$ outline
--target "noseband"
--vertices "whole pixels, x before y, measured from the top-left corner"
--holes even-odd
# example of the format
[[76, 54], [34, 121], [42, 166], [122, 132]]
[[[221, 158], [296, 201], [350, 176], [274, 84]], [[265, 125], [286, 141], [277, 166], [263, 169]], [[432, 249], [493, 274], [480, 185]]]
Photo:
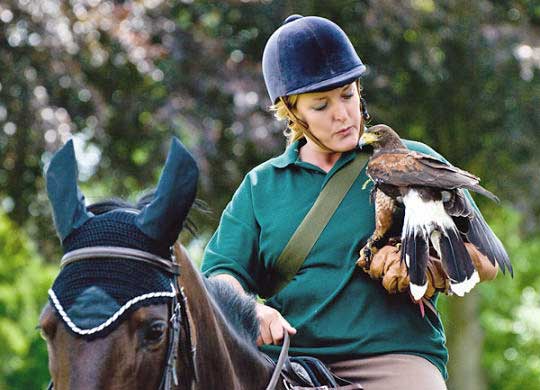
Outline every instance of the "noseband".
[[[190, 326], [187, 314], [187, 299], [178, 283], [178, 277], [180, 273], [180, 268], [173, 254], [170, 261], [147, 252], [130, 248], [109, 246], [97, 246], [79, 249], [66, 253], [61, 260], [61, 269], [69, 264], [80, 261], [99, 258], [125, 260], [143, 262], [159, 269], [170, 276], [172, 284], [176, 293], [172, 298], [169, 308], [171, 312], [169, 338], [166, 359], [166, 364], [158, 390], [171, 390], [173, 385], [178, 386], [178, 379], [176, 369], [176, 363], [178, 355], [180, 333], [183, 329], [185, 336], [185, 344], [182, 349], [186, 354], [192, 381], [197, 381], [196, 367], [194, 359], [196, 350], [192, 347]], [[52, 380], [47, 390], [55, 390]], [[181, 255], [185, 256], [185, 252], [181, 251]]]

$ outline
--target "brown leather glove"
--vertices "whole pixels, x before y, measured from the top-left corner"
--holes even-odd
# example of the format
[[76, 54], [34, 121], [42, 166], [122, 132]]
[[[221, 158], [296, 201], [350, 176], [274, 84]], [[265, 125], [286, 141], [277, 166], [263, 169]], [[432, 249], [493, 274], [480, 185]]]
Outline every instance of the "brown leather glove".
[[[443, 292], [447, 294], [449, 290], [449, 279], [443, 267], [440, 259], [430, 256], [430, 260], [428, 264], [426, 275], [428, 280], [428, 285], [425, 296], [429, 298], [433, 296], [436, 291]], [[480, 282], [492, 280], [496, 277], [498, 271], [498, 267], [492, 264], [488, 258], [488, 257], [483, 254], [471, 243], [465, 243], [465, 247], [479, 276]]]
[[489, 259], [476, 248], [473, 244], [469, 243], [465, 243], [465, 246], [473, 263], [473, 264], [479, 275], [480, 282], [492, 280], [496, 277], [498, 272], [498, 268], [497, 264], [493, 265]]
[[428, 262], [426, 271], [427, 283], [427, 289], [424, 295], [425, 297], [430, 298], [437, 292], [442, 292], [447, 293], [449, 289], [450, 285], [450, 281], [443, 267], [440, 259], [430, 255], [430, 259]]
[[382, 279], [382, 283], [385, 289], [390, 293], [394, 293], [406, 291], [410, 282], [407, 269], [405, 263], [400, 260], [400, 251], [397, 247], [390, 245], [386, 245], [375, 253], [372, 258], [369, 269], [366, 269], [366, 264], [362, 264], [362, 262], [358, 262], [358, 265], [373, 279]]
[[[374, 254], [369, 269], [365, 269], [365, 264], [358, 263], [372, 279], [382, 279], [383, 286], [388, 292], [392, 294], [406, 291], [410, 282], [407, 269], [405, 263], [401, 262], [401, 258], [400, 250], [394, 246], [388, 245], [383, 247]], [[428, 284], [425, 297], [431, 298], [437, 291], [447, 293], [449, 289], [449, 279], [443, 268], [441, 260], [435, 257], [431, 256], [427, 266], [426, 275]], [[466, 248], [479, 275], [480, 281], [489, 280], [493, 279], [497, 274], [497, 267], [492, 265], [488, 258], [484, 255], [473, 245], [469, 243], [465, 243]]]

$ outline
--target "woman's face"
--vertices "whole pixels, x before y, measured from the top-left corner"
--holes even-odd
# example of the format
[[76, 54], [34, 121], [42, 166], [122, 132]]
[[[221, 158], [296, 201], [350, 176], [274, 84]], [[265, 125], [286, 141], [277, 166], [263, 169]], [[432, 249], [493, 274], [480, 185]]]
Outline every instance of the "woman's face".
[[[359, 131], [361, 114], [360, 109], [359, 95], [356, 83], [352, 83], [329, 91], [301, 94], [298, 98], [296, 108], [296, 115], [308, 124], [310, 130], [325, 146], [334, 151], [339, 152], [344, 152], [354, 149], [358, 143], [360, 135]], [[309, 145], [319, 151], [323, 151], [316, 144], [312, 142], [306, 137]]]

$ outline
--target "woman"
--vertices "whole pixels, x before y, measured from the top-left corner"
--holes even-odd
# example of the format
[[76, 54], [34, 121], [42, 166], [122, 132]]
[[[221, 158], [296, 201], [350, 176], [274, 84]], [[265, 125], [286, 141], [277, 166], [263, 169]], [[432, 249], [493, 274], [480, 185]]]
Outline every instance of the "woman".
[[[283, 154], [260, 165], [248, 173], [222, 215], [220, 225], [206, 248], [202, 268], [206, 275], [224, 279], [240, 291], [262, 295], [266, 294], [276, 260], [328, 180], [358, 155], [357, 145], [368, 115], [361, 95], [359, 79], [365, 68], [345, 33], [334, 23], [324, 18], [293, 15], [270, 37], [263, 55], [263, 73], [276, 116], [288, 121], [288, 147]], [[447, 353], [443, 328], [438, 316], [432, 313], [423, 317], [406, 293], [388, 295], [408, 288], [407, 272], [395, 247], [384, 247], [375, 255], [368, 275], [355, 265], [359, 251], [374, 229], [374, 211], [369, 199], [369, 191], [362, 187], [367, 179], [364, 167], [293, 279], [280, 291], [257, 305], [260, 329], [259, 343], [267, 353], [276, 355], [285, 330], [292, 334], [290, 354], [315, 356], [327, 363], [336, 374], [361, 384], [368, 390], [406, 388], [438, 390], [445, 389]], [[487, 272], [479, 271], [481, 278], [493, 278], [497, 270], [475, 248], [468, 246], [474, 261], [480, 269], [487, 262]], [[429, 297], [445, 284], [434, 267], [430, 277]], [[438, 156], [433, 150], [420, 143], [407, 142], [411, 149]]]

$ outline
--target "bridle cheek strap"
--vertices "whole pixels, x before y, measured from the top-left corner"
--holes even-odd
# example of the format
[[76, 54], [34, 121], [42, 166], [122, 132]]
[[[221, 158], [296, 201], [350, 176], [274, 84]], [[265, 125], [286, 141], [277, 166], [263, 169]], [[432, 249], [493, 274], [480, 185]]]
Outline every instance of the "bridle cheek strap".
[[[197, 367], [195, 361], [195, 348], [192, 344], [191, 333], [191, 328], [187, 312], [187, 298], [178, 282], [178, 277], [174, 276], [175, 281], [174, 286], [177, 293], [171, 303], [171, 316], [170, 320], [171, 328], [168, 348], [167, 353], [167, 359], [163, 377], [160, 385], [159, 390], [172, 390], [172, 383], [178, 387], [177, 365], [178, 353], [180, 346], [180, 330], [184, 331], [185, 344], [182, 349], [187, 354], [186, 359], [187, 361], [192, 383], [198, 381]], [[174, 264], [178, 266], [176, 258], [173, 254], [172, 259]], [[182, 250], [180, 256], [187, 256], [186, 250]]]
[[178, 352], [178, 343], [180, 331], [180, 305], [178, 301], [178, 293], [173, 299], [171, 305], [171, 313], [170, 324], [171, 328], [169, 336], [169, 340], [167, 352], [167, 359], [166, 364], [159, 389], [162, 390], [170, 390], [173, 382], [176, 387], [178, 384], [178, 379], [176, 369], [176, 363]]

